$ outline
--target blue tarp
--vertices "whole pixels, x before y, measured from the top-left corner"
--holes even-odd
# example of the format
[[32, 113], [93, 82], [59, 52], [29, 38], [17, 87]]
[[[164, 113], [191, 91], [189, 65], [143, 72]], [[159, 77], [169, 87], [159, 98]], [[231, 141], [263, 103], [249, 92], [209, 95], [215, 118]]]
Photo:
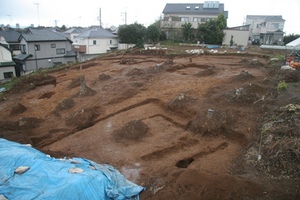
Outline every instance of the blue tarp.
[[[145, 189], [126, 179], [118, 170], [111, 166], [106, 164], [98, 164], [85, 158], [57, 159], [49, 156], [31, 147], [0, 138], [0, 194], [10, 200], [50, 199], [61, 199], [68, 200], [85, 199], [89, 200], [98, 199], [104, 200], [113, 199], [119, 200], [124, 199], [139, 200], [139, 193]], [[27, 171], [21, 174], [16, 173], [14, 170], [21, 166], [26, 166], [30, 167]], [[82, 173], [69, 173], [70, 168], [83, 169]]]

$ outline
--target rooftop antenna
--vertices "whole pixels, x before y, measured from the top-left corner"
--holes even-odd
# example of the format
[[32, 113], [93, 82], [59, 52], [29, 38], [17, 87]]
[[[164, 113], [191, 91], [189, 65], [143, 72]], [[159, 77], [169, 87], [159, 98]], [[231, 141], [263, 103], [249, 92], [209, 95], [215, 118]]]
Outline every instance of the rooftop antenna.
[[41, 4], [37, 3], [33, 3], [37, 6], [38, 20], [38, 26], [40, 26], [40, 22], [39, 13], [39, 5]]
[[60, 20], [54, 20], [55, 24], [55, 27], [57, 27], [57, 22]]
[[127, 25], [127, 11], [123, 12], [120, 14], [124, 15], [125, 25]]
[[102, 25], [101, 18], [101, 8], [99, 8], [99, 15], [98, 19], [100, 23], [100, 29], [101, 27], [101, 23]]

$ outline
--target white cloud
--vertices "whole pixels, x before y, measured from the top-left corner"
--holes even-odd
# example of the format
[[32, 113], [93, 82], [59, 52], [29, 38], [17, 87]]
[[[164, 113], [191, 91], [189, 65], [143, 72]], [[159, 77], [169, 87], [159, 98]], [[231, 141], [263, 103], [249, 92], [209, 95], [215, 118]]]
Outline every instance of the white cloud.
[[[159, 19], [166, 4], [167, 3], [197, 3], [205, 1], [193, 0], [156, 0], [144, 1], [128, 0], [124, 1], [120, 0], [116, 1], [106, 0], [86, 0], [82, 1], [60, 0], [0, 0], [0, 24], [10, 24], [14, 27], [17, 22], [22, 26], [28, 26], [31, 24], [49, 26], [54, 26], [56, 20], [58, 26], [66, 25], [69, 26], [87, 26], [100, 24], [96, 17], [99, 17], [99, 8], [101, 8], [101, 21], [105, 28], [113, 25], [117, 26], [125, 23], [125, 11], [127, 14], [127, 24], [138, 22], [147, 26]], [[219, 1], [225, 4], [225, 10], [229, 11], [228, 26], [238, 26], [242, 24], [246, 15], [282, 15], [286, 21], [284, 30], [288, 33], [300, 33], [300, 26], [298, 22], [300, 18], [300, 11], [299, 13], [300, 4], [300, 0], [245, 0], [241, 1], [227, 0]], [[38, 7], [35, 3], [39, 3]]]

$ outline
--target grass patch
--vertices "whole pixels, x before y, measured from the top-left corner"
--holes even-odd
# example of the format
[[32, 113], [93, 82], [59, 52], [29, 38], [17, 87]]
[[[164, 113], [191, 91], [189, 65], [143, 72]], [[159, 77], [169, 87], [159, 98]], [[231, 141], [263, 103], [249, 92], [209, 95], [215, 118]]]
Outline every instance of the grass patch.
[[278, 91], [286, 90], [287, 88], [287, 84], [284, 80], [282, 81], [281, 81], [278, 83], [277, 90]]

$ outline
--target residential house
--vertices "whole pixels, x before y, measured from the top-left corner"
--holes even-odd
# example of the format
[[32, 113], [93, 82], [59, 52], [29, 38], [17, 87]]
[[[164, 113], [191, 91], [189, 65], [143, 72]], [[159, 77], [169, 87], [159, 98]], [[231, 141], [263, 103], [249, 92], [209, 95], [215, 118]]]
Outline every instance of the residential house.
[[56, 65], [63, 64], [76, 61], [76, 53], [72, 51], [72, 42], [67, 38], [63, 34], [46, 29], [39, 29], [29, 28], [27, 32], [21, 35], [20, 47], [21, 53], [13, 57], [14, 61], [17, 63], [17, 72], [22, 73], [28, 72], [36, 70], [40, 68], [48, 68]]
[[79, 35], [85, 32], [86, 30], [87, 32], [87, 29], [81, 28], [72, 28], [62, 33], [74, 43], [78, 43], [77, 39], [75, 38]]
[[14, 30], [9, 30], [7, 31], [0, 31], [0, 36], [2, 36], [5, 41], [8, 44], [9, 50], [10, 48], [14, 56], [15, 55], [22, 53], [20, 51], [20, 41], [21, 33], [18, 32]]
[[192, 28], [197, 29], [199, 24], [204, 23], [209, 20], [217, 18], [222, 12], [227, 20], [229, 12], [224, 10], [224, 4], [217, 1], [206, 1], [203, 3], [167, 3], [163, 11], [163, 17], [160, 24], [162, 29], [167, 32], [167, 39], [176, 37], [176, 29], [180, 29], [184, 23], [188, 23], [192, 24]]
[[78, 54], [78, 60], [81, 61], [87, 60], [97, 56], [101, 54], [103, 54], [114, 49], [117, 49], [118, 45], [118, 36], [114, 34], [99, 26], [93, 26], [92, 28], [82, 34], [78, 35], [75, 39], [79, 42], [73, 44], [74, 51], [75, 50]]
[[0, 81], [3, 81], [7, 79], [9, 80], [11, 78], [16, 76], [15, 67], [16, 64], [15, 63], [12, 59], [12, 55], [10, 50], [7, 46], [7, 45], [0, 43]]
[[231, 46], [231, 39], [233, 44], [233, 45], [246, 46], [248, 46], [249, 42], [249, 29], [250, 25], [244, 25], [242, 26], [232, 27], [224, 29], [225, 36], [224, 36], [222, 44], [223, 45]]
[[250, 38], [260, 44], [265, 44], [269, 45], [270, 44], [283, 45], [283, 38], [284, 32], [283, 32], [285, 20], [283, 19], [281, 15], [247, 15], [246, 18], [246, 24], [250, 24]]

